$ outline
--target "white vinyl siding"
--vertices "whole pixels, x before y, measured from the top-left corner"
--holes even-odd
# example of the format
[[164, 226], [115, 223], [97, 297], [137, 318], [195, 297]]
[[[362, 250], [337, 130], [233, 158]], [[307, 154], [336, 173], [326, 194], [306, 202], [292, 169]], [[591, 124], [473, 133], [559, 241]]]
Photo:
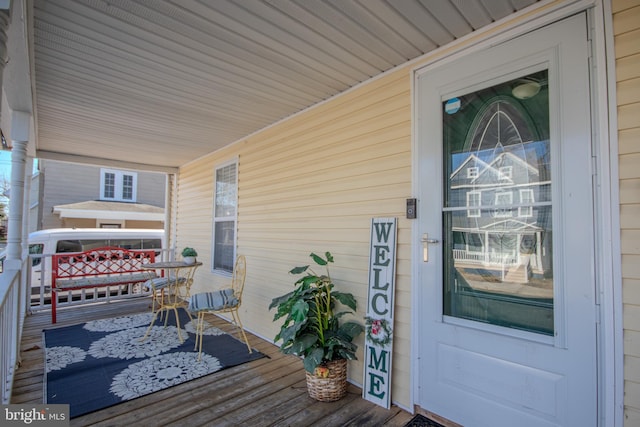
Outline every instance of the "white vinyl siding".
[[[290, 291], [296, 278], [287, 273], [293, 267], [310, 262], [309, 253], [331, 251], [336, 261], [330, 271], [338, 289], [353, 293], [359, 302], [356, 318], [363, 322], [367, 301], [370, 227], [372, 217], [398, 217], [398, 237], [395, 327], [394, 335], [393, 400], [408, 405], [410, 401], [411, 295], [411, 221], [405, 218], [406, 197], [411, 193], [411, 124], [410, 73], [405, 69], [382, 78], [255, 134], [248, 138], [181, 168], [178, 182], [177, 225], [178, 247], [211, 248], [215, 168], [234, 156], [238, 157], [237, 253], [247, 256], [247, 276], [241, 312], [243, 325], [261, 336], [274, 339], [278, 327], [267, 307], [272, 298]], [[228, 279], [202, 269], [197, 272], [193, 292], [226, 286]], [[357, 361], [350, 362], [350, 378], [361, 384], [364, 360], [360, 341]], [[212, 254], [199, 250], [199, 261], [211, 260]]]

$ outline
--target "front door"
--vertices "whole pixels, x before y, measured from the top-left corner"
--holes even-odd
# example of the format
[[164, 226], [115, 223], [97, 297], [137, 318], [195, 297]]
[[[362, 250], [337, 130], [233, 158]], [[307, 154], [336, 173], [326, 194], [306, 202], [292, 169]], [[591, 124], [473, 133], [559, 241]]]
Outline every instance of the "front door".
[[591, 426], [597, 423], [596, 321], [592, 163], [589, 86], [589, 55], [586, 14], [581, 14], [470, 55], [419, 71], [416, 78], [416, 143], [419, 202], [416, 251], [418, 284], [416, 301], [419, 375], [414, 390], [418, 406], [467, 426]]

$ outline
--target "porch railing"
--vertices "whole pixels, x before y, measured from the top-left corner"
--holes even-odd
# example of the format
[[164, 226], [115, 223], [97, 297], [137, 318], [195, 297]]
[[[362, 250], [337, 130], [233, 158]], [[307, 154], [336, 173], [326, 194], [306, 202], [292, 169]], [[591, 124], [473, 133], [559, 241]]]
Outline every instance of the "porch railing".
[[[22, 261], [20, 269], [8, 268], [5, 264], [0, 276], [0, 397], [2, 404], [10, 404], [15, 373], [20, 361], [20, 346], [24, 321], [27, 313], [38, 310], [49, 309], [51, 305], [50, 278], [50, 270], [43, 268], [36, 277], [32, 277], [32, 267], [34, 259], [40, 259], [41, 265], [51, 265], [51, 253], [42, 255], [30, 255]], [[69, 292], [66, 296], [67, 301], [60, 301], [58, 306], [65, 306], [141, 296], [148, 295], [149, 291], [144, 290], [141, 286], [130, 285], [107, 287], [99, 290], [77, 291]], [[165, 249], [160, 252], [159, 260], [167, 260], [174, 259], [174, 249]]]
[[502, 254], [483, 252], [469, 252], [465, 250], [455, 249], [453, 251], [454, 260], [457, 261], [469, 264], [473, 264], [489, 266], [509, 266], [518, 265], [520, 262], [517, 256], [506, 256]]
[[[150, 290], [145, 288], [140, 284], [131, 284], [127, 285], [119, 285], [77, 290], [71, 290], [57, 293], [57, 307], [59, 308], [90, 303], [101, 302], [106, 302], [119, 299], [132, 298], [150, 295]], [[30, 255], [28, 265], [33, 265], [34, 260], [38, 260], [41, 267], [40, 271], [32, 276], [29, 294], [29, 308], [30, 312], [34, 312], [51, 309], [51, 270], [50, 270], [52, 254], [39, 254], [37, 255]], [[174, 251], [169, 249], [162, 249], [157, 259], [158, 261], [173, 259]]]
[[22, 269], [5, 269], [0, 277], [0, 349], [0, 376], [1, 386], [0, 395], [3, 404], [10, 404], [14, 376], [19, 363], [19, 352], [24, 322], [27, 311], [27, 294], [25, 290], [28, 277], [25, 268], [26, 262], [22, 262]]

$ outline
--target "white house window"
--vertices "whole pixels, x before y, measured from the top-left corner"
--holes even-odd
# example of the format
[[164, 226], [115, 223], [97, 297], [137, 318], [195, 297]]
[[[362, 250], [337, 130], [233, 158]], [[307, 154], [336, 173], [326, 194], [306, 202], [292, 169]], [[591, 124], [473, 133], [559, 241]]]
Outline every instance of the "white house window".
[[103, 194], [102, 199], [111, 199], [115, 198], [115, 173], [109, 173], [103, 173], [104, 182], [103, 189]]
[[499, 192], [495, 194], [495, 205], [497, 208], [494, 214], [495, 217], [510, 217], [514, 215], [510, 206], [513, 202], [513, 196], [512, 192]]
[[509, 181], [512, 177], [513, 166], [504, 166], [499, 168], [499, 177], [501, 180], [505, 180], [509, 179]]
[[477, 191], [469, 191], [466, 196], [467, 196], [467, 207], [477, 207], [477, 209], [467, 209], [467, 217], [476, 217], [476, 218], [481, 216], [481, 212], [479, 208], [481, 205], [481, 192]]
[[122, 198], [125, 200], [133, 200], [134, 184], [134, 180], [132, 175], [123, 175]]
[[101, 191], [100, 198], [103, 200], [131, 202], [135, 202], [137, 197], [137, 173], [119, 170], [101, 169]]
[[237, 214], [237, 163], [235, 162], [218, 167], [215, 171], [214, 196], [213, 259], [213, 271], [233, 272], [235, 253], [236, 230]]
[[472, 179], [477, 178], [479, 173], [479, 168], [477, 167], [469, 167], [465, 170], [467, 170], [467, 178]]
[[520, 189], [519, 192], [520, 200], [520, 204], [525, 205], [529, 205], [529, 206], [522, 206], [518, 208], [518, 217], [533, 217], [533, 207], [530, 205], [534, 203], [534, 194], [532, 189]]

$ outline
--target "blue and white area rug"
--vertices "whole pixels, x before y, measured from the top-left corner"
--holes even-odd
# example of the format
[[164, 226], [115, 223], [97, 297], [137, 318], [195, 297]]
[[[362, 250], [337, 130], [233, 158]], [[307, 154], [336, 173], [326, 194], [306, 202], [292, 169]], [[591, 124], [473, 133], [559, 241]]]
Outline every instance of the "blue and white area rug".
[[266, 356], [255, 350], [250, 355], [245, 344], [215, 327], [207, 328], [204, 338], [202, 360], [198, 361], [198, 352], [194, 351], [196, 319], [192, 322], [184, 310], [180, 310], [181, 335], [185, 341], [180, 343], [174, 316], [170, 313], [167, 327], [159, 318], [146, 339], [141, 341], [151, 321], [152, 315], [148, 313], [94, 321], [72, 326], [43, 330], [46, 353], [44, 397], [45, 404], [70, 404], [70, 417], [72, 418], [148, 394], [234, 366], [261, 358]]

